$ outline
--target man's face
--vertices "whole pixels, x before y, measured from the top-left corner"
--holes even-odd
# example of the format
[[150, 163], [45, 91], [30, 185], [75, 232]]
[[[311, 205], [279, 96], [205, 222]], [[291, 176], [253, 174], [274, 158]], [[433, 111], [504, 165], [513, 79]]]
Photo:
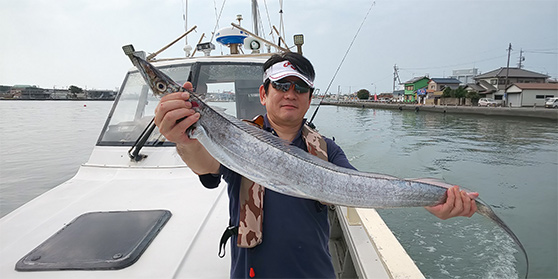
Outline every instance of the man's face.
[[[291, 84], [289, 88], [286, 92], [275, 88], [271, 83], [268, 89], [268, 93], [266, 96], [263, 84], [260, 88], [260, 101], [266, 108], [269, 120], [278, 125], [300, 125], [301, 122], [310, 106], [310, 92], [302, 93], [295, 92], [295, 86]], [[303, 81], [296, 77], [287, 77], [278, 81], [278, 82], [282, 83], [290, 81], [302, 85], [306, 85]]]

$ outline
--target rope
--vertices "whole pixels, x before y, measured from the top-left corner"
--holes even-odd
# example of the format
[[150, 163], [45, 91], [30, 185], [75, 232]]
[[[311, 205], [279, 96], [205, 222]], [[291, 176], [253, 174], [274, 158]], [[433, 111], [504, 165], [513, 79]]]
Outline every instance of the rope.
[[[270, 17], [269, 12], [267, 5], [267, 1], [265, 0], [264, 1], [264, 3], [267, 16], [269, 27], [271, 31], [271, 36], [273, 43], [275, 40], [275, 35], [274, 37], [273, 29]], [[263, 27], [262, 28], [263, 30]], [[263, 32], [262, 33], [263, 35]]]
[[313, 114], [309, 122], [311, 124], [323, 100], [323, 99], [329, 90], [329, 89], [336, 77], [349, 52], [359, 33], [371, 10], [374, 5], [375, 7], [375, 1], [373, 1], [368, 11], [359, 27], [350, 44], [342, 59], [333, 76], [322, 97], [319, 104]]
[[[212, 33], [212, 35], [210, 41], [210, 43], [213, 39], [217, 28], [218, 28], [220, 17], [221, 19], [222, 12], [226, 2], [226, 0], [223, 0], [223, 3], [220, 11], [218, 17], [216, 13], [216, 24]], [[215, 5], [215, 12], [216, 10], [216, 3]]]

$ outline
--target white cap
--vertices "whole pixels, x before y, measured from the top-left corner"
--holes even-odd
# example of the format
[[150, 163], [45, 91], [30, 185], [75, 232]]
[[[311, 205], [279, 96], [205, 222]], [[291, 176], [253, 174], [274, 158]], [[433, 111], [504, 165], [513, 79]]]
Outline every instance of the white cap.
[[290, 76], [296, 76], [302, 80], [308, 85], [313, 88], [313, 81], [296, 70], [294, 66], [288, 61], [283, 61], [275, 64], [266, 70], [263, 76], [263, 81], [269, 78], [272, 81], [276, 81], [284, 78]]

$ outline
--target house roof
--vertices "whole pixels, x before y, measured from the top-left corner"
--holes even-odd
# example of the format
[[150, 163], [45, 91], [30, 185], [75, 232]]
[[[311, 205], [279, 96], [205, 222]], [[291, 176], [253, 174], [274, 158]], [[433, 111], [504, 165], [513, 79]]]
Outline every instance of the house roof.
[[[517, 68], [511, 68], [510, 66], [509, 71], [509, 77], [512, 78], [547, 78], [550, 76], [526, 70]], [[475, 80], [487, 78], [499, 77], [503, 78], [506, 77], [507, 73], [507, 68], [505, 67], [501, 67], [501, 68], [488, 72], [487, 73], [478, 75], [474, 77]]]
[[497, 91], [497, 88], [493, 85], [486, 81], [482, 80], [478, 82], [479, 85], [484, 88], [488, 91]]
[[425, 79], [429, 79], [429, 78], [425, 76], [420, 76], [422, 77], [416, 77], [410, 80], [405, 82], [404, 84], [409, 84], [414, 83], [420, 80]]
[[468, 87], [478, 92], [485, 90], [486, 90], [486, 89], [479, 85], [478, 84], [470, 83], [471, 84], [467, 84], [466, 87]]
[[431, 78], [429, 82], [433, 81], [434, 82], [438, 84], [460, 84], [461, 82], [460, 80], [453, 78]]
[[467, 84], [466, 88], [467, 87], [468, 87], [480, 93], [485, 94], [495, 92], [497, 91], [496, 87], [495, 87], [486, 81], [484, 80], [480, 80], [479, 82]]
[[516, 83], [509, 86], [515, 86], [523, 90], [558, 90], [558, 83]]

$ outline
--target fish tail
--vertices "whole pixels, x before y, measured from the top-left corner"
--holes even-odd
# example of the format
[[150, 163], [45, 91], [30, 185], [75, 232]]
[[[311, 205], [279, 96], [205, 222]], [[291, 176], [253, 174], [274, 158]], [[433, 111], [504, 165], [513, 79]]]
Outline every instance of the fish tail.
[[477, 213], [478, 213], [490, 219], [506, 232], [513, 240], [523, 253], [526, 261], [526, 271], [525, 278], [529, 277], [528, 276], [529, 270], [529, 262], [527, 253], [524, 247], [517, 236], [513, 232], [504, 222], [503, 220], [499, 218], [488, 204], [481, 200], [482, 199], [477, 198], [476, 200], [477, 209]]

